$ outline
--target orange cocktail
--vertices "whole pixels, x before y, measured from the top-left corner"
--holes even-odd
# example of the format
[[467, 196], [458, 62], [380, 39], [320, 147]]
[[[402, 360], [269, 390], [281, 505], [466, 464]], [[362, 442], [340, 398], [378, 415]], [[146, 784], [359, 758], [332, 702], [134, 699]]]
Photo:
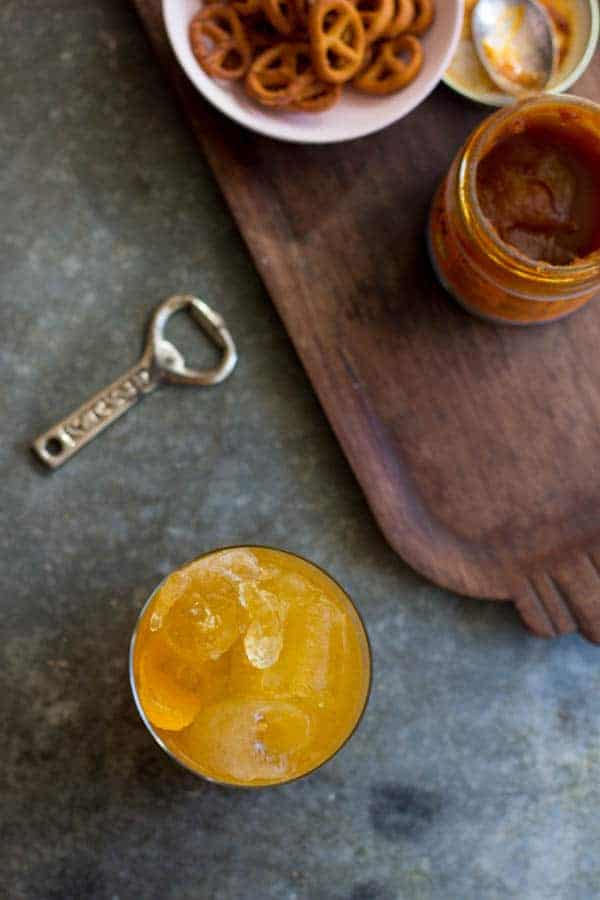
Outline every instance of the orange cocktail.
[[241, 547], [213, 552], [174, 571], [151, 597], [142, 612], [132, 643], [131, 676], [135, 699], [143, 719], [161, 746], [193, 771], [209, 779], [234, 785], [264, 785], [281, 783], [306, 774], [331, 757], [353, 732], [366, 703], [370, 682], [370, 654], [365, 630], [351, 601], [338, 585], [319, 568], [290, 553], [259, 547]]

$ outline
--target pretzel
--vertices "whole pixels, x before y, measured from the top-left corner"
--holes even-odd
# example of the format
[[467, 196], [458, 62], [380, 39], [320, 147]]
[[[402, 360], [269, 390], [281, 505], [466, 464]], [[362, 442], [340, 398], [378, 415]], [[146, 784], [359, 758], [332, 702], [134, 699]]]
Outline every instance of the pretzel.
[[390, 22], [387, 27], [383, 32], [383, 37], [395, 37], [409, 29], [416, 16], [415, 0], [394, 0], [394, 11]]
[[295, 9], [291, 0], [260, 0], [260, 5], [264, 13], [267, 18], [278, 32], [283, 35], [290, 35], [294, 30], [296, 23]]
[[[241, 16], [249, 16], [260, 12], [262, 7], [261, 0], [234, 0], [232, 5], [236, 12]], [[204, 2], [214, 2], [214, 0], [204, 0]]]
[[203, 8], [191, 21], [189, 31], [191, 48], [200, 65], [212, 77], [232, 80], [245, 77], [246, 93], [265, 106], [312, 113], [328, 109], [340, 99], [344, 82], [350, 81], [360, 91], [375, 95], [385, 95], [401, 89], [414, 79], [422, 66], [423, 50], [418, 36], [429, 28], [435, 14], [434, 0], [203, 0]]
[[292, 102], [290, 108], [298, 111], [314, 113], [324, 111], [330, 108], [338, 102], [342, 92], [342, 86], [324, 82], [319, 80], [315, 75], [306, 77], [305, 84], [296, 100]]
[[300, 99], [309, 77], [313, 77], [310, 68], [310, 58], [309, 45], [305, 43], [280, 43], [265, 50], [253, 61], [247, 74], [245, 84], [247, 92], [265, 106], [285, 106]]
[[210, 76], [229, 80], [238, 79], [244, 75], [251, 62], [251, 49], [238, 15], [233, 8], [222, 3], [211, 3], [199, 12], [193, 19], [190, 25], [190, 41], [192, 50], [200, 65]]
[[415, 17], [407, 30], [412, 34], [421, 35], [429, 28], [432, 23], [435, 13], [434, 0], [414, 0], [416, 11]]
[[312, 0], [293, 0], [296, 17], [297, 21], [303, 30], [305, 31], [307, 27], [309, 11], [311, 6]]
[[310, 9], [308, 21], [312, 61], [316, 74], [324, 81], [337, 84], [350, 80], [356, 73], [360, 67], [366, 45], [364, 29], [360, 15], [356, 7], [346, 0], [318, 0]]
[[402, 34], [397, 37], [382, 43], [376, 51], [372, 63], [353, 80], [353, 86], [365, 93], [380, 95], [390, 94], [409, 84], [416, 76], [421, 67], [423, 59], [423, 52], [421, 44], [418, 38], [410, 34]]
[[355, 0], [355, 5], [359, 12], [362, 22], [365, 34], [365, 39], [367, 43], [371, 43], [381, 36], [389, 25], [395, 10], [394, 4], [394, 0]]

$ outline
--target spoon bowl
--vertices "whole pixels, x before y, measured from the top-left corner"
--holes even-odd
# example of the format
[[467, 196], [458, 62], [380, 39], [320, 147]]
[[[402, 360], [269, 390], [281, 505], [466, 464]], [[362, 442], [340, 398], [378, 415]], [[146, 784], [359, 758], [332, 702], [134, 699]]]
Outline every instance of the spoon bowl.
[[472, 31], [475, 47], [480, 60], [490, 77], [500, 89], [511, 95], [520, 97], [545, 90], [552, 78], [558, 63], [558, 49], [553, 24], [545, 7], [536, 0], [479, 0], [473, 12], [472, 21]]

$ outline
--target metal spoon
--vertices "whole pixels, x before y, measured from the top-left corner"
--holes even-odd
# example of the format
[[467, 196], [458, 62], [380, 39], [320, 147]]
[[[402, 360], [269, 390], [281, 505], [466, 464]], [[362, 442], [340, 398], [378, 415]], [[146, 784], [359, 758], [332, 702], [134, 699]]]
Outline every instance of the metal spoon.
[[537, 0], [478, 0], [472, 15], [472, 32], [477, 53], [482, 64], [493, 81], [505, 92], [517, 96], [543, 91], [547, 86], [555, 71], [558, 61], [558, 50], [554, 27], [547, 9]]

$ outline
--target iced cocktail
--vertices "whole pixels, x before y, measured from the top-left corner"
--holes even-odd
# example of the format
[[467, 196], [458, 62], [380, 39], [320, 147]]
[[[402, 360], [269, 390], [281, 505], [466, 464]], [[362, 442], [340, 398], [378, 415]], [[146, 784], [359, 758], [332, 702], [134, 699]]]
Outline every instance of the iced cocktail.
[[212, 552], [174, 571], [151, 596], [140, 616], [131, 647], [131, 681], [138, 709], [151, 733], [162, 747], [195, 773], [222, 783], [253, 786], [283, 783], [308, 773], [330, 758], [351, 735], [365, 707], [370, 685], [370, 654], [365, 630], [353, 604], [338, 584], [318, 567], [288, 552], [258, 547], [240, 547]]

